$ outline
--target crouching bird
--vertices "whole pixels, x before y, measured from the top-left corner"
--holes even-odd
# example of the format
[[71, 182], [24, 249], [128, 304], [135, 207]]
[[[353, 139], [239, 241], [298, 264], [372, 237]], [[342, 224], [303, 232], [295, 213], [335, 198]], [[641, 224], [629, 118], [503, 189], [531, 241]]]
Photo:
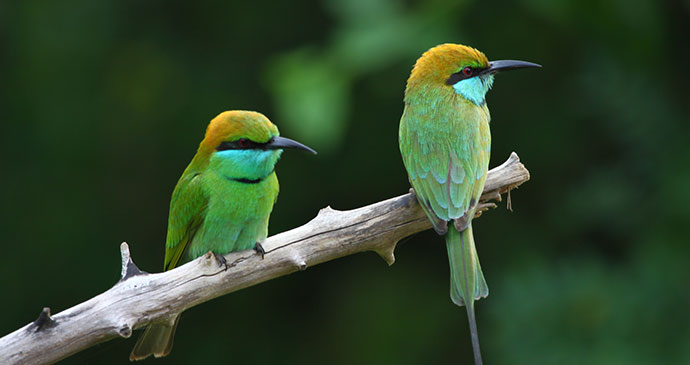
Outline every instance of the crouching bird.
[[419, 203], [439, 235], [445, 235], [451, 275], [450, 296], [455, 305], [466, 307], [471, 334], [475, 363], [482, 364], [474, 311], [474, 301], [488, 295], [488, 289], [481, 270], [473, 237], [471, 224], [483, 189], [488, 170], [491, 137], [489, 125], [490, 115], [485, 99], [486, 94], [493, 84], [494, 74], [501, 71], [541, 66], [530, 62], [506, 60], [489, 62], [483, 53], [470, 47], [454, 44], [443, 44], [428, 50], [417, 61], [407, 82], [404, 99], [404, 109], [399, 128], [399, 144], [405, 168]]
[[[200, 144], [196, 154], [180, 178], [173, 192], [170, 205], [164, 265], [166, 271], [211, 251], [224, 263], [223, 255], [233, 251], [254, 249], [263, 255], [263, 249], [260, 244], [267, 236], [269, 217], [279, 192], [279, 185], [274, 168], [284, 149], [301, 149], [316, 154], [314, 150], [300, 143], [280, 136], [277, 127], [262, 114], [249, 111], [226, 111], [214, 118], [207, 127], [205, 137]], [[179, 320], [179, 314], [171, 323], [152, 323], [146, 328], [130, 354], [130, 360], [141, 360], [152, 354], [156, 357], [167, 356], [171, 351], [175, 330]]]

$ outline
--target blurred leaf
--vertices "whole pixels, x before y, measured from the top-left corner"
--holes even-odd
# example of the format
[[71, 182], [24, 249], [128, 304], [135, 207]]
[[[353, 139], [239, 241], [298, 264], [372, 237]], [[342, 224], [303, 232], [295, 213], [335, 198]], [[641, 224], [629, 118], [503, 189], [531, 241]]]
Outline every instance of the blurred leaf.
[[274, 121], [279, 125], [285, 125], [284, 130], [290, 130], [290, 136], [310, 145], [320, 152], [331, 152], [340, 145], [345, 136], [346, 108], [349, 104], [349, 77], [345, 74], [338, 67], [324, 59], [315, 58], [313, 52], [304, 50], [300, 52], [295, 52], [276, 60], [265, 78], [265, 83], [269, 84], [275, 98], [278, 115]]

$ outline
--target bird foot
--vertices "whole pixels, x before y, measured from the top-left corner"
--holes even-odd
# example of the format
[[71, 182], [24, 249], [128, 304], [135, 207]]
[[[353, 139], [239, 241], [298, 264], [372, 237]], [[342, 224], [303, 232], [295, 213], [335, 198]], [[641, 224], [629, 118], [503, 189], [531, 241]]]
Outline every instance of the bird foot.
[[215, 257], [219, 264], [219, 266], [224, 266], [224, 271], [226, 271], [229, 267], [227, 263], [227, 261], [224, 256], [213, 252], [214, 257]]
[[254, 245], [254, 250], [259, 254], [260, 254], [262, 259], [264, 259], [265, 254], [265, 250], [264, 249], [260, 242], [257, 242], [255, 246]]
[[493, 208], [495, 208], [498, 206], [494, 203], [490, 202], [486, 203], [479, 203], [475, 211], [474, 218], [480, 217], [483, 212]]

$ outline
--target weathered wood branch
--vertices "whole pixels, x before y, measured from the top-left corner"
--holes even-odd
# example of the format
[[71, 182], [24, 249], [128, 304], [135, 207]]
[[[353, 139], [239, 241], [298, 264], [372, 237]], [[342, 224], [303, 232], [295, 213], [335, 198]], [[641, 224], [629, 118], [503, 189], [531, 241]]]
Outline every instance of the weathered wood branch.
[[[315, 218], [303, 226], [270, 237], [262, 244], [266, 252], [264, 260], [252, 250], [225, 255], [228, 265], [227, 271], [210, 253], [171, 271], [150, 274], [140, 271], [132, 262], [127, 243], [121, 244], [122, 266], [122, 279], [106, 292], [51, 317], [50, 308], [44, 308], [37, 320], [0, 339], [0, 364], [34, 364], [54, 362], [102, 342], [118, 337], [130, 337], [134, 329], [141, 327], [152, 321], [164, 321], [189, 308], [217, 297], [324, 262], [363, 251], [376, 251], [389, 265], [394, 262], [394, 249], [400, 239], [432, 227], [412, 194], [407, 194], [349, 211], [337, 211], [328, 207], [321, 210]], [[529, 180], [529, 173], [513, 152], [505, 163], [489, 171], [484, 192], [480, 201], [483, 210], [496, 206], [491, 200], [501, 200], [501, 195]]]

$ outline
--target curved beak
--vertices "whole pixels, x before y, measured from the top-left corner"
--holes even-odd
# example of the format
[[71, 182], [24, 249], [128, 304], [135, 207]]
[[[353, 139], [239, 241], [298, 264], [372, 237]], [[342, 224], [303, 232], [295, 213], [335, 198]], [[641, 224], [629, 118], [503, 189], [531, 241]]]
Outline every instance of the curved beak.
[[317, 152], [311, 148], [305, 145], [291, 139], [283, 137], [277, 136], [271, 139], [265, 146], [266, 149], [301, 149], [312, 153], [317, 155]]
[[503, 71], [515, 70], [515, 69], [536, 67], [538, 68], [542, 67], [541, 65], [534, 63], [524, 61], [512, 60], [500, 60], [489, 62], [489, 68], [484, 69], [482, 73], [487, 74], [492, 74]]

